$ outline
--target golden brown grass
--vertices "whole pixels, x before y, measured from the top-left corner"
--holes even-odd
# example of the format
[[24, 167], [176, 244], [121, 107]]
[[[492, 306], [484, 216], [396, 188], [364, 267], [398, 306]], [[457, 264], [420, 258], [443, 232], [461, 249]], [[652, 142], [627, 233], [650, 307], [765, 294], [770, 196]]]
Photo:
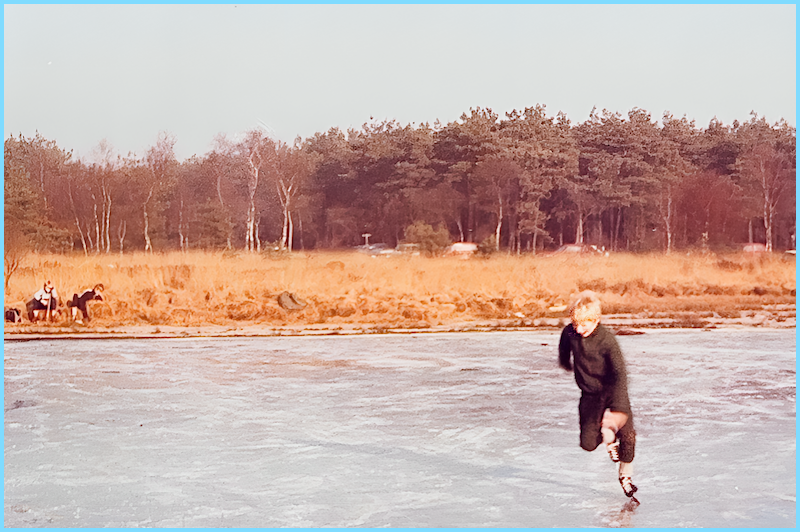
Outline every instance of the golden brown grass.
[[[605, 314], [638, 313], [652, 316], [691, 311], [717, 312], [721, 316], [768, 305], [795, 302], [795, 260], [790, 255], [646, 255], [616, 254], [609, 257], [560, 255], [531, 257], [499, 255], [484, 259], [403, 257], [375, 258], [353, 252], [331, 253], [319, 252], [273, 257], [244, 253], [230, 254], [197, 252], [185, 253], [82, 256], [78, 255], [29, 255], [11, 279], [5, 305], [21, 308], [47, 278], [54, 282], [63, 302], [74, 293], [103, 282], [108, 303], [89, 303], [94, 325], [107, 327], [117, 325], [295, 325], [356, 323], [376, 327], [420, 327], [496, 319], [524, 319], [565, 315], [558, 309], [580, 290], [591, 289], [601, 294]], [[277, 304], [277, 297], [283, 291], [292, 292], [309, 303], [304, 310], [286, 311]]]

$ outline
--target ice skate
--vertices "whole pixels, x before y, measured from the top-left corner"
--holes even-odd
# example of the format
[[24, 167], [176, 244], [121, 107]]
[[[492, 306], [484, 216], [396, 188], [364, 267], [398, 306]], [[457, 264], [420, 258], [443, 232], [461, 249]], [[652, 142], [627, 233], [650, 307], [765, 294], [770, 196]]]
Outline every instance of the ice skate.
[[638, 491], [638, 488], [633, 484], [630, 476], [625, 476], [618, 478], [625, 495], [638, 503], [633, 494]]

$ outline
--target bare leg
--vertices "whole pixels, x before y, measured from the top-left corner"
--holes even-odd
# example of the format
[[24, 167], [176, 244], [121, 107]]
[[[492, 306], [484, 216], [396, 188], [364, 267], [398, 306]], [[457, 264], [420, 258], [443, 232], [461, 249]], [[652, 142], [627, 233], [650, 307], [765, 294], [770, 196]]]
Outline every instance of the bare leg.
[[628, 418], [627, 414], [620, 412], [613, 412], [609, 410], [606, 410], [603, 416], [601, 427], [601, 432], [603, 436], [603, 442], [607, 444], [612, 443], [616, 440], [616, 434], [627, 422]]
[[625, 413], [611, 411], [606, 409], [603, 415], [601, 426], [601, 432], [602, 438], [611, 459], [615, 463], [620, 461], [619, 447], [621, 445], [617, 439], [617, 432], [628, 422], [628, 417]]

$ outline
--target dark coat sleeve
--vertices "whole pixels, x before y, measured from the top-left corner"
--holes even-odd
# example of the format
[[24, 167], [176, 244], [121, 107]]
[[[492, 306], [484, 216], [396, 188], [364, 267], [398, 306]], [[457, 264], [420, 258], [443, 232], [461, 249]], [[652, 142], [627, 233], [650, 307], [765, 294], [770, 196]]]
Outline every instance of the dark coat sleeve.
[[571, 352], [571, 343], [568, 331], [569, 326], [563, 329], [559, 343], [559, 365], [564, 369], [570, 371], [573, 369], [570, 358]]
[[611, 371], [611, 378], [613, 386], [612, 404], [626, 412], [630, 409], [628, 395], [627, 384], [627, 371], [622, 353], [616, 338], [610, 335], [608, 344], [609, 344], [608, 354]]

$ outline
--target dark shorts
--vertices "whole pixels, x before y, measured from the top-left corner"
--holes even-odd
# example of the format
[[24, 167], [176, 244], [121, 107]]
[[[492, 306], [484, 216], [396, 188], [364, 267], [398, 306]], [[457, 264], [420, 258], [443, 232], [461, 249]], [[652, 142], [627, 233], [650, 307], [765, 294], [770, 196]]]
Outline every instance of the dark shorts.
[[[48, 308], [42, 302], [36, 299], [32, 299], [30, 303], [30, 308], [33, 310], [45, 310]], [[57, 300], [53, 299], [50, 303], [50, 310], [55, 310], [57, 307]]]
[[633, 418], [629, 405], [613, 405], [610, 393], [589, 394], [584, 392], [581, 396], [579, 404], [580, 432], [580, 446], [587, 451], [594, 451], [602, 442], [602, 435], [601, 430], [603, 415], [606, 409], [623, 412], [628, 415], [628, 422], [616, 433], [620, 444], [619, 450], [621, 462], [632, 462], [635, 454], [635, 430]]
[[78, 296], [78, 294], [74, 294], [72, 300], [67, 302], [67, 306], [73, 308], [77, 308], [81, 312], [83, 317], [88, 320], [89, 319], [89, 315], [87, 307], [87, 299], [83, 299]]

